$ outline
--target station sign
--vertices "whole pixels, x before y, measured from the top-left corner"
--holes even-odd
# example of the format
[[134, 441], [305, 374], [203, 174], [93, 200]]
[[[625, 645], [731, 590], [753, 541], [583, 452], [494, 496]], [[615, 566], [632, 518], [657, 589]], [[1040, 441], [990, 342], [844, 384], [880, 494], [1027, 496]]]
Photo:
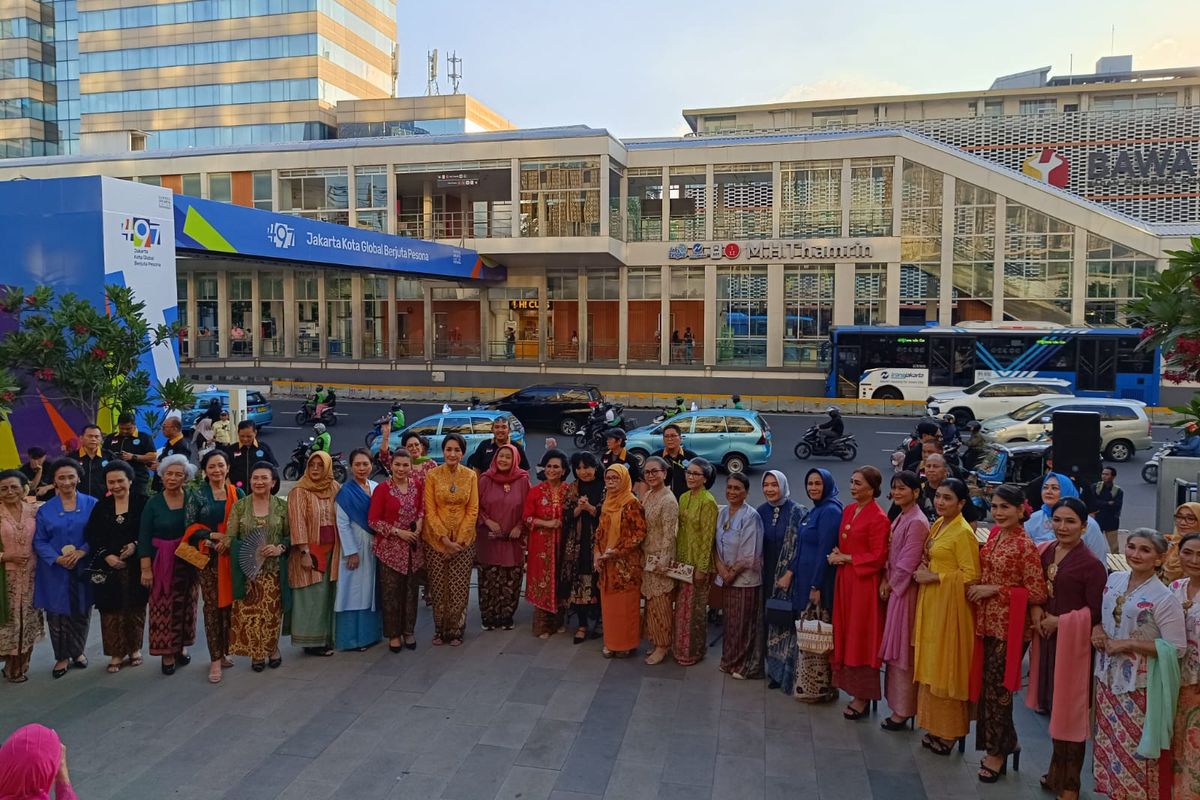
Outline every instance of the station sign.
[[733, 261], [756, 262], [801, 261], [808, 262], [816, 261], [843, 262], [881, 259], [874, 242], [860, 239], [821, 239], [817, 240], [751, 240], [743, 242], [699, 242], [670, 246], [667, 253], [669, 260]]

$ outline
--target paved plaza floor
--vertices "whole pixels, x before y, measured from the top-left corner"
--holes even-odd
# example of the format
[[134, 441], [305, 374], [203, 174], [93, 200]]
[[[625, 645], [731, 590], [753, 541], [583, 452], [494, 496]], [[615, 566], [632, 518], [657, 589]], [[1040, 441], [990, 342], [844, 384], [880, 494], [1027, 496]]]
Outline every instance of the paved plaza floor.
[[[88, 648], [91, 667], [51, 680], [52, 656], [45, 641], [36, 649], [30, 681], [21, 685], [0, 684], [0, 737], [26, 722], [39, 721], [57, 729], [67, 744], [72, 775], [81, 800], [161, 798], [189, 800], [298, 798], [520, 800], [824, 798], [828, 800], [950, 798], [1044, 798], [1037, 781], [1050, 762], [1046, 720], [1018, 706], [1017, 724], [1023, 746], [1022, 770], [989, 787], [977, 782], [973, 737], [965, 756], [938, 757], [920, 747], [920, 733], [880, 731], [878, 714], [858, 723], [841, 719], [844, 702], [816, 707], [801, 704], [757, 681], [736, 681], [718, 671], [720, 641], [699, 665], [684, 669], [670, 660], [650, 668], [637, 659], [604, 660], [597, 640], [574, 646], [569, 633], [541, 641], [531, 636], [527, 606], [513, 631], [481, 632], [473, 597], [467, 638], [462, 648], [432, 647], [429, 614], [422, 608], [417, 650], [392, 655], [384, 645], [328, 658], [305, 656], [284, 642], [282, 668], [255, 674], [243, 657], [216, 687], [207, 683], [207, 659], [201, 634], [191, 665], [165, 678], [156, 658], [112, 676], [105, 672], [96, 618]], [[1083, 787], [1091, 786], [1089, 757]]]

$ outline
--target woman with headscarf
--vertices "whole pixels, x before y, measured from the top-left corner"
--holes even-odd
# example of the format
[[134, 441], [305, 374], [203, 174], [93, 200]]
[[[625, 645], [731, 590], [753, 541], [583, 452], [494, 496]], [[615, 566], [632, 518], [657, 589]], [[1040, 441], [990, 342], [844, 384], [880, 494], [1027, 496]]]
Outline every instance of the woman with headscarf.
[[528, 472], [520, 467], [520, 452], [510, 443], [499, 446], [492, 458], [491, 464], [479, 477], [479, 512], [476, 525], [476, 559], [478, 567], [478, 590], [482, 630], [488, 631], [498, 628], [511, 629], [520, 598], [524, 560], [523, 519], [524, 504], [531, 487]]
[[371, 497], [377, 485], [370, 477], [373, 467], [370, 451], [359, 447], [350, 453], [350, 477], [336, 495], [336, 515], [341, 560], [339, 564], [339, 578], [335, 592], [335, 645], [336, 649], [363, 651], [378, 642], [382, 635], [381, 617], [376, 604], [376, 559], [372, 548], [368, 514]]
[[67, 766], [66, 749], [60, 738], [53, 730], [39, 724], [30, 724], [17, 729], [0, 747], [0, 797], [4, 800], [49, 800], [52, 789], [56, 800], [78, 800], [73, 790]]
[[221, 683], [223, 669], [233, 667], [233, 662], [228, 657], [230, 618], [232, 606], [232, 566], [227, 539], [227, 521], [234, 505], [245, 493], [228, 481], [229, 467], [227, 453], [219, 450], [211, 450], [201, 459], [200, 468], [205, 478], [198, 489], [190, 494], [185, 516], [189, 542], [210, 557], [207, 565], [199, 570], [199, 583], [204, 606], [204, 626], [210, 658], [209, 683]]
[[112, 460], [103, 469], [107, 492], [94, 509], [85, 528], [85, 535], [92, 553], [93, 589], [94, 602], [100, 614], [103, 651], [111, 659], [106, 671], [117, 673], [128, 659], [130, 666], [140, 666], [143, 662], [141, 651], [144, 634], [148, 593], [139, 580], [136, 551], [142, 510], [147, 499], [131, 491], [135, 475], [132, 467], [122, 460]]
[[190, 492], [185, 485], [195, 469], [184, 455], [175, 454], [160, 460], [157, 471], [163, 485], [162, 492], [151, 496], [142, 510], [138, 547], [138, 555], [141, 561], [141, 584], [151, 590], [148, 611], [148, 638], [150, 655], [162, 657], [161, 668], [164, 675], [172, 675], [178, 666], [187, 666], [192, 659], [185, 649], [195, 641], [197, 586], [197, 570], [175, 554], [186, 531], [185, 510]]
[[[1079, 498], [1079, 491], [1069, 477], [1063, 474], [1050, 472], [1045, 476], [1041, 489], [1042, 506], [1034, 512], [1024, 526], [1026, 532], [1036, 545], [1054, 541], [1055, 537], [1052, 522], [1053, 507], [1062, 499], [1071, 498]], [[1094, 518], [1089, 515], [1082, 543], [1104, 564], [1109, 551], [1106, 538]]]
[[640, 610], [643, 558], [640, 546], [646, 535], [646, 521], [643, 508], [633, 492], [629, 469], [623, 464], [612, 464], [604, 471], [605, 496], [595, 537], [594, 558], [598, 570], [601, 606], [604, 623], [604, 657], [626, 658], [633, 654], [640, 642]]
[[[291, 605], [290, 588], [287, 583], [285, 558], [290, 542], [287, 501], [273, 494], [279, 482], [277, 470], [270, 462], [260, 461], [251, 468], [249, 494], [235, 503], [228, 525], [233, 561], [233, 601], [230, 635], [230, 654], [250, 657], [253, 671], [260, 672], [267, 666], [278, 668], [282, 662], [279, 645], [284, 609]], [[247, 568], [249, 557], [241, 548], [253, 546], [251, 542], [257, 543], [258, 552], [254, 554], [254, 565]]]
[[37, 563], [32, 546], [36, 523], [36, 508], [23, 500], [27, 491], [28, 479], [21, 470], [0, 471], [0, 659], [5, 661], [4, 676], [10, 683], [22, 683], [28, 680], [27, 672], [34, 645], [44, 637], [44, 621], [42, 611], [33, 606], [34, 578]]
[[912, 578], [920, 585], [913, 634], [914, 648], [914, 679], [918, 684], [917, 723], [927, 731], [921, 745], [940, 757], [949, 755], [955, 741], [966, 735], [969, 728], [969, 687], [970, 669], [975, 647], [975, 628], [973, 610], [967, 600], [965, 588], [979, 578], [979, 546], [971, 525], [976, 513], [966, 484], [957, 479], [947, 479], [937, 488], [933, 504], [938, 514], [925, 545], [925, 556]]
[[558, 587], [558, 562], [564, 526], [564, 508], [567, 491], [563, 481], [567, 474], [568, 464], [566, 455], [556, 449], [545, 453], [541, 463], [546, 478], [527, 494], [523, 512], [527, 533], [526, 599], [534, 606], [533, 619], [533, 634], [539, 638], [544, 639], [557, 632], [563, 623]]
[[693, 566], [693, 583], [681, 582], [676, 593], [672, 651], [676, 662], [683, 666], [695, 665], [704, 657], [707, 649], [707, 607], [709, 587], [714, 573], [713, 558], [719, 509], [713, 495], [707, 490], [715, 476], [715, 468], [707, 460], [698, 457], [690, 460], [684, 472], [688, 489], [679, 499], [680, 517], [676, 543], [676, 558], [680, 563]]
[[604, 496], [604, 481], [598, 458], [588, 450], [572, 453], [569, 465], [576, 479], [567, 485], [563, 505], [563, 525], [558, 562], [558, 572], [555, 586], [560, 608], [566, 611], [567, 617], [574, 616], [578, 624], [572, 640], [579, 645], [589, 636], [596, 637], [600, 635], [596, 629], [600, 616], [598, 580], [594, 558], [595, 533]]
[[828, 557], [829, 563], [838, 567], [835, 583], [834, 604], [834, 649], [831, 660], [835, 686], [851, 695], [852, 699], [842, 714], [846, 720], [861, 720], [867, 715], [871, 702], [881, 699], [879, 647], [882, 639], [885, 616], [880, 594], [880, 587], [887, 561], [889, 520], [876, 500], [881, 494], [882, 476], [878, 469], [869, 465], [858, 468], [851, 475], [850, 488], [854, 504], [844, 509], [838, 543]]
[[433, 608], [435, 631], [433, 645], [461, 646], [466, 624], [466, 610], [470, 592], [470, 578], [475, 559], [475, 546], [479, 496], [477, 474], [462, 463], [466, 450], [466, 439], [456, 432], [444, 436], [442, 447], [444, 463], [428, 472], [424, 485], [425, 519], [423, 530], [425, 557]]
[[723, 587], [724, 601], [723, 644], [720, 671], [730, 674], [735, 680], [758, 679], [762, 677], [763, 640], [762, 563], [762, 521], [756, 510], [744, 503], [749, 492], [749, 481], [741, 472], [728, 475], [725, 493], [727, 504], [719, 508], [714, 557], [718, 585]]
[[[828, 556], [836, 546], [843, 510], [832, 474], [822, 468], [812, 468], [805, 474], [805, 494], [814, 505], [797, 534], [796, 550], [787, 570], [776, 584], [782, 588], [791, 590], [795, 605], [810, 608], [816, 613], [828, 615], [832, 611], [836, 571], [828, 562]], [[833, 688], [828, 655], [803, 653], [798, 669], [800, 680], [796, 688], [796, 699], [805, 702], [823, 702], [837, 698], [839, 692]]]
[[337, 571], [340, 559], [336, 521], [336, 497], [341, 487], [333, 478], [331, 455], [323, 451], [316, 451], [308, 457], [304, 474], [288, 495], [288, 518], [291, 537], [288, 566], [288, 582], [292, 589], [291, 641], [293, 645], [301, 646], [307, 654], [326, 657], [334, 654], [334, 583], [338, 578]]
[[891, 478], [892, 502], [899, 512], [891, 525], [887, 568], [879, 590], [887, 605], [883, 636], [880, 646], [880, 656], [886, 666], [884, 695], [892, 714], [881, 723], [882, 728], [889, 731], [905, 730], [907, 721], [917, 712], [917, 690], [913, 678], [913, 656], [912, 633], [918, 589], [911, 577], [920, 564], [929, 532], [929, 522], [920, 505], [921, 479], [915, 472], [902, 470]]
[[645, 601], [644, 630], [654, 648], [645, 659], [645, 664], [654, 665], [661, 663], [668, 653], [671, 645], [673, 616], [672, 597], [675, 587], [675, 579], [663, 574], [654, 572], [647, 568], [652, 557], [660, 565], [674, 560], [679, 516], [678, 503], [667, 481], [670, 469], [666, 460], [658, 456], [650, 456], [643, 465], [642, 476], [648, 490], [641, 501], [646, 518], [646, 537], [641, 544], [644, 557], [641, 593]]
[[[764, 603], [768, 597], [791, 603], [793, 615], [804, 608], [808, 598], [798, 602], [793, 592], [790, 577], [784, 589], [780, 584], [795, 555], [799, 531], [809, 512], [790, 498], [790, 487], [786, 476], [779, 470], [770, 470], [762, 477], [762, 491], [766, 501], [757, 510], [763, 525], [763, 569]], [[769, 613], [766, 620], [766, 671], [769, 689], [780, 689], [790, 696], [794, 690], [798, 654], [794, 624], [773, 624]]]
[[388, 638], [390, 651], [397, 654], [404, 648], [416, 650], [414, 633], [418, 607], [418, 572], [423, 569], [424, 557], [421, 536], [424, 519], [423, 482], [413, 474], [411, 453], [401, 449], [390, 460], [390, 481], [377, 486], [372, 496], [367, 519], [375, 533], [373, 547], [378, 560], [378, 578], [384, 637]]
[[1165, 535], [1168, 545], [1168, 550], [1161, 570], [1164, 582], [1169, 583], [1182, 577], [1183, 569], [1180, 559], [1179, 547], [1183, 537], [1195, 533], [1200, 533], [1200, 502], [1186, 502], [1176, 507], [1174, 515], [1174, 529], [1172, 533]]
[[1005, 771], [1009, 754], [1013, 754], [1015, 770], [1019, 762], [1019, 743], [1012, 716], [1013, 693], [1020, 689], [1022, 661], [1031, 608], [1046, 603], [1047, 593], [1039, 552], [1023, 530], [1024, 498], [1020, 486], [1002, 485], [993, 492], [991, 512], [996, 523], [980, 553], [981, 573], [979, 582], [967, 588], [967, 599], [975, 605], [978, 644], [973, 669], [981, 678], [976, 717], [976, 749], [986, 752], [977, 774], [981, 782], [994, 784]]
[[65, 457], [52, 465], [50, 472], [56, 494], [37, 511], [33, 547], [38, 559], [34, 587], [34, 605], [45, 612], [56, 661], [52, 674], [56, 679], [65, 675], [69, 667], [86, 668], [88, 662], [84, 654], [91, 617], [91, 585], [86, 574], [91, 555], [83, 533], [86, 523], [98, 500], [76, 490], [82, 475], [79, 463]]

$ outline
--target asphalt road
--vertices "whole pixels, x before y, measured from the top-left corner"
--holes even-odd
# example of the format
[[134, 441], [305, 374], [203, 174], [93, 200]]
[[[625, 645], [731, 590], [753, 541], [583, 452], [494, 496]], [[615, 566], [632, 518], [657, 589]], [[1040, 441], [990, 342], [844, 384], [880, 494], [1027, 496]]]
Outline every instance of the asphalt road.
[[[855, 465], [874, 464], [886, 475], [890, 474], [889, 455], [915, 426], [915, 419], [904, 417], [846, 417], [847, 432], [855, 435], [859, 444], [859, 460], [851, 463], [829, 458], [813, 458], [801, 463], [792, 453], [794, 444], [809, 426], [823, 421], [825, 416], [782, 414], [765, 414], [773, 435], [773, 452], [769, 468], [781, 470], [787, 475], [798, 501], [803, 499], [803, 476], [811, 466], [828, 468], [843, 491], [843, 500], [848, 500], [848, 482]], [[1118, 470], [1117, 482], [1127, 493], [1121, 522], [1123, 528], [1154, 526], [1155, 488], [1140, 479], [1141, 467], [1154, 452], [1148, 450], [1138, 452], [1132, 461], [1114, 465]], [[375, 421], [389, 409], [387, 402], [338, 400], [338, 424], [331, 429], [334, 452], [346, 453], [364, 444], [364, 437]], [[303, 429], [295, 425], [293, 417], [300, 404], [297, 398], [272, 399], [276, 424], [267, 428], [263, 435], [281, 461], [286, 459], [299, 438], [312, 435], [310, 426]], [[547, 431], [526, 431], [527, 451], [532, 463], [538, 461], [546, 450], [545, 439], [554, 433]], [[441, 404], [404, 404], [408, 423], [441, 411]], [[1156, 426], [1154, 432], [1155, 443], [1176, 439], [1176, 431], [1166, 426]], [[641, 423], [648, 423], [657, 412], [650, 409], [633, 409], [630, 414]], [[557, 436], [558, 446], [569, 453], [575, 449], [569, 437]], [[750, 499], [756, 505], [763, 501], [756, 479]], [[713, 491], [720, 503], [723, 498], [723, 481], [719, 479]]]

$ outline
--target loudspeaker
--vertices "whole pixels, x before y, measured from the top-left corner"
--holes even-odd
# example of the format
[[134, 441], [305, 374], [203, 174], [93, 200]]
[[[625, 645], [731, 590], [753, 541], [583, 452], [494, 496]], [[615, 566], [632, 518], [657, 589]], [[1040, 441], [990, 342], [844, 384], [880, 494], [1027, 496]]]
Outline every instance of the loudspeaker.
[[1069, 476], [1080, 486], [1086, 486], [1099, 480], [1101, 469], [1101, 422], [1099, 413], [1076, 411], [1062, 411], [1053, 413], [1052, 420], [1053, 462], [1055, 471]]

